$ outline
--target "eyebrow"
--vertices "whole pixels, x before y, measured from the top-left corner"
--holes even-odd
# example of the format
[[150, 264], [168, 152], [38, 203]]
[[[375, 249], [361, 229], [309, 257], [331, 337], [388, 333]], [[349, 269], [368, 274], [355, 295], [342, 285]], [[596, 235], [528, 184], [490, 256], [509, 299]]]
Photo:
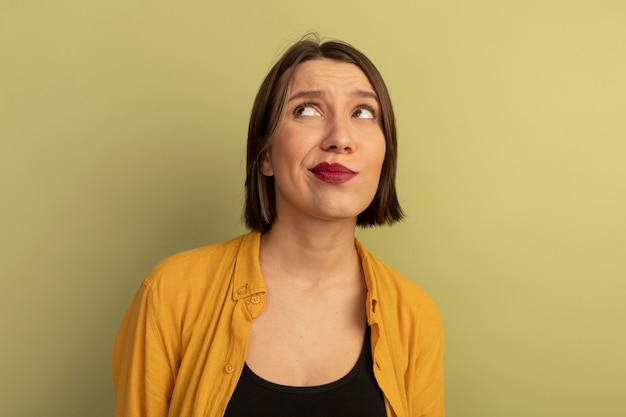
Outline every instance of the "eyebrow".
[[[296, 93], [291, 96], [288, 100], [288, 102], [299, 99], [306, 98], [318, 98], [324, 96], [324, 92], [320, 90], [304, 90]], [[349, 95], [355, 97], [370, 98], [379, 101], [378, 96], [375, 92], [367, 90], [356, 90]]]

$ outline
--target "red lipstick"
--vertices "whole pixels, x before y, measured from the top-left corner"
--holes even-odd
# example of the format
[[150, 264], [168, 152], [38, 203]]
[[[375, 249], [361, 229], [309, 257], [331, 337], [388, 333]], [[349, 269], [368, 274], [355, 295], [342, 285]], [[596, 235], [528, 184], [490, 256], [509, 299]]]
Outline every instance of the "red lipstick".
[[346, 167], [338, 163], [321, 162], [311, 169], [309, 170], [320, 180], [330, 184], [341, 184], [347, 182], [359, 173], [353, 171]]

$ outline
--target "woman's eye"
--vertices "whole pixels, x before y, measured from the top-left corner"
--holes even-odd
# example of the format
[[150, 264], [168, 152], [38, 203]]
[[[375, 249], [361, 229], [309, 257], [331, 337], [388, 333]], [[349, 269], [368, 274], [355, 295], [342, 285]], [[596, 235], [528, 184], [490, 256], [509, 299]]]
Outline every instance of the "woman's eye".
[[375, 118], [374, 110], [370, 108], [366, 107], [361, 107], [363, 108], [358, 108], [354, 113], [354, 117], [359, 118], [371, 119]]
[[307, 117], [314, 116], [319, 116], [320, 114], [312, 105], [304, 104], [296, 107], [294, 111], [294, 115], [299, 116]]

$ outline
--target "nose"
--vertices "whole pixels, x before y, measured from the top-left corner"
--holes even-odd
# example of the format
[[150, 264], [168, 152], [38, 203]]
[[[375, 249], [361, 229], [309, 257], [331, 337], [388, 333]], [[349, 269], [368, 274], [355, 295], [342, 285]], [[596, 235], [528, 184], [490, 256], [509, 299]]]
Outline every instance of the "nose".
[[351, 153], [355, 151], [354, 135], [350, 121], [338, 116], [334, 116], [328, 123], [324, 138], [321, 145], [325, 151], [340, 153]]

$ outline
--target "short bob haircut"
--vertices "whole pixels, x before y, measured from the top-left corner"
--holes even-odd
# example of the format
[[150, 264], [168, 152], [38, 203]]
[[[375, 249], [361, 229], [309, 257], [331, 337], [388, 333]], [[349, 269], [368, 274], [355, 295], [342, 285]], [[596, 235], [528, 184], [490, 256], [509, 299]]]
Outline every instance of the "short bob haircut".
[[369, 206], [357, 216], [357, 225], [363, 227], [391, 224], [403, 219], [403, 213], [397, 198], [395, 183], [397, 160], [397, 144], [395, 120], [391, 100], [382, 76], [371, 61], [361, 52], [349, 44], [339, 41], [329, 41], [321, 42], [317, 34], [310, 34], [294, 44], [285, 52], [268, 73], [259, 90], [254, 102], [249, 125], [247, 144], [247, 163], [246, 192], [244, 218], [248, 228], [261, 232], [269, 230], [276, 216], [274, 178], [265, 176], [261, 171], [260, 164], [271, 143], [272, 138], [283, 115], [287, 92], [296, 67], [303, 62], [319, 59], [327, 59], [354, 64], [361, 69], [368, 79], [377, 95], [381, 110], [381, 125], [386, 143], [386, 153], [376, 194]]

